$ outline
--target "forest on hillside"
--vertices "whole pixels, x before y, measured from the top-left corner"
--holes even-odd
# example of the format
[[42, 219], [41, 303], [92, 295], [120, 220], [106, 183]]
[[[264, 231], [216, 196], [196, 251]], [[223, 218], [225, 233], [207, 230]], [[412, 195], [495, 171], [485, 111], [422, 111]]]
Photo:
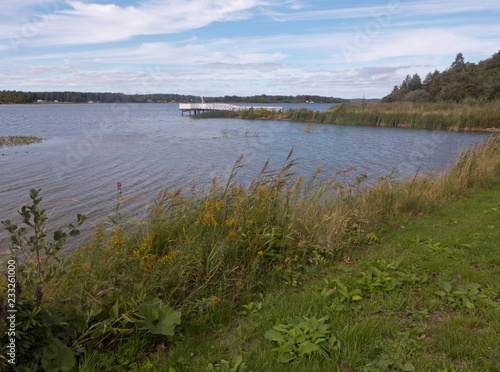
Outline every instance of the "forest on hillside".
[[500, 99], [500, 50], [490, 58], [480, 62], [477, 64], [464, 61], [462, 53], [457, 54], [455, 60], [448, 69], [440, 72], [436, 69], [433, 73], [429, 72], [423, 81], [417, 73], [412, 76], [408, 75], [399, 86], [396, 85], [391, 93], [383, 98], [380, 102], [434, 102], [447, 101], [451, 102], [476, 101], [489, 101]]

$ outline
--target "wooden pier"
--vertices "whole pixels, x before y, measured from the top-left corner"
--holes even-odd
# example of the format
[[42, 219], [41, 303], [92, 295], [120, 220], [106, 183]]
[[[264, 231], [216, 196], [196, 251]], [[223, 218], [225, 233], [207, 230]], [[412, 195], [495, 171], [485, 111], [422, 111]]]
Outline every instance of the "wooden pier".
[[196, 115], [208, 111], [234, 111], [247, 110], [251, 108], [255, 110], [260, 109], [264, 109], [278, 112], [282, 111], [282, 107], [272, 106], [240, 106], [228, 104], [212, 103], [214, 104], [202, 103], [189, 103], [185, 104], [179, 104], [179, 109], [181, 112], [182, 117], [185, 111], [189, 112], [190, 117], [192, 112]]

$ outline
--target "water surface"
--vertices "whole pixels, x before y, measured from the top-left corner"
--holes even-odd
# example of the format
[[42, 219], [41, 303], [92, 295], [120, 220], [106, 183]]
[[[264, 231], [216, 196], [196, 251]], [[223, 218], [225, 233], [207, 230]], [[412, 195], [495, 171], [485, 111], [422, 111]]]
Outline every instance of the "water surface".
[[[177, 104], [46, 104], [42, 105], [0, 105], [0, 136], [13, 135], [29, 135], [47, 138], [44, 143], [0, 149], [0, 220], [9, 219], [18, 206], [29, 202], [28, 191], [32, 188], [42, 188], [43, 205], [48, 211], [57, 206], [51, 217], [51, 224], [74, 221], [77, 213], [89, 215], [89, 226], [115, 213], [117, 182], [122, 184], [123, 198], [135, 197], [123, 206], [140, 214], [161, 190], [191, 184], [202, 188], [215, 175], [223, 176], [241, 154], [245, 154], [243, 162], [246, 166], [240, 178], [245, 183], [258, 174], [268, 158], [272, 167], [280, 167], [292, 148], [298, 161], [295, 171], [307, 176], [313, 174], [319, 163], [325, 176], [354, 165], [358, 173], [366, 173], [370, 179], [386, 174], [395, 168], [402, 177], [412, 174], [421, 165], [441, 171], [465, 147], [484, 138], [485, 134], [386, 128], [307, 124], [278, 121], [249, 121], [237, 119], [212, 119], [196, 120], [188, 116], [181, 117]], [[0, 225], [0, 250], [7, 248], [6, 235]], [[316, 110], [324, 110], [332, 105], [303, 105]], [[296, 108], [301, 105], [285, 105]]]

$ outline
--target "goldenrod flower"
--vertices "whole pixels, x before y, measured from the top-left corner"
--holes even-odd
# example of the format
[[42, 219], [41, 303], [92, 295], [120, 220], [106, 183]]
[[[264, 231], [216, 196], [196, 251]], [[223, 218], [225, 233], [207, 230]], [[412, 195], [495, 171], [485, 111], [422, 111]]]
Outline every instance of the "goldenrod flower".
[[300, 175], [297, 179], [297, 183], [296, 181], [297, 186], [300, 186], [298, 187], [302, 186], [302, 185], [304, 181], [302, 174], [301, 177]]
[[226, 220], [226, 225], [229, 226], [237, 224], [237, 220], [233, 218], [229, 219]]

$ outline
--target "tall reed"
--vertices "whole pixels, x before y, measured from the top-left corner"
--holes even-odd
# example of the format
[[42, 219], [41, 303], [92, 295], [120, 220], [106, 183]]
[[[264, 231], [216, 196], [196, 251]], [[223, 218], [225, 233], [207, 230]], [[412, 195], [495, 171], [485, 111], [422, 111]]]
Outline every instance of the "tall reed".
[[96, 230], [95, 236], [75, 253], [69, 269], [59, 288], [68, 297], [87, 297], [103, 301], [107, 297], [117, 295], [143, 298], [149, 295], [157, 295], [172, 306], [194, 309], [217, 305], [220, 301], [238, 301], [251, 293], [277, 281], [292, 283], [300, 275], [306, 266], [338, 257], [346, 246], [372, 246], [376, 241], [379, 226], [427, 211], [438, 203], [463, 195], [473, 188], [489, 186], [500, 179], [500, 139], [492, 137], [479, 146], [463, 151], [459, 159], [442, 174], [423, 173], [401, 181], [392, 173], [367, 186], [365, 174], [357, 175], [352, 167], [338, 172], [330, 177], [322, 177], [319, 165], [314, 176], [307, 180], [293, 172], [292, 151], [281, 169], [269, 170], [267, 162], [260, 173], [248, 186], [237, 183], [237, 174], [245, 159], [239, 158], [225, 183], [214, 180], [205, 194], [191, 194], [180, 189], [163, 191], [159, 196], [149, 218], [132, 226], [116, 226], [107, 230], [102, 226]]
[[500, 129], [500, 104], [496, 102], [474, 103], [421, 103], [399, 102], [397, 103], [343, 103], [324, 111], [314, 111], [304, 108], [296, 109], [290, 109], [280, 113], [272, 111], [262, 110], [250, 111], [246, 110], [240, 111], [230, 111], [212, 112], [195, 116], [197, 118], [231, 118], [277, 120], [287, 120], [301, 122], [312, 122], [324, 124], [357, 125], [393, 127], [401, 127], [417, 129], [477, 130]]

